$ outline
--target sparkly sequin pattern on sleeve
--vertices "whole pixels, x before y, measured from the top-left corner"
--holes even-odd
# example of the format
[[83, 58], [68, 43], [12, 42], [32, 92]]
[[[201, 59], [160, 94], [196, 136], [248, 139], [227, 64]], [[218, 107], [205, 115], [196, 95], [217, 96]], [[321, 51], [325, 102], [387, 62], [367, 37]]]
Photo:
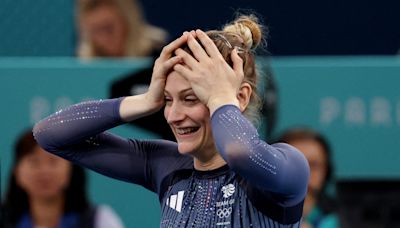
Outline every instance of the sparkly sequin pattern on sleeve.
[[236, 106], [230, 105], [225, 105], [216, 110], [212, 116], [212, 128], [216, 146], [219, 152], [228, 163], [229, 166], [253, 185], [261, 189], [281, 195], [281, 203], [285, 205], [293, 205], [301, 201], [304, 197], [306, 193], [309, 171], [308, 164], [302, 153], [290, 145], [282, 143], [273, 144], [271, 145], [261, 140], [255, 128], [250, 121], [247, 120]]

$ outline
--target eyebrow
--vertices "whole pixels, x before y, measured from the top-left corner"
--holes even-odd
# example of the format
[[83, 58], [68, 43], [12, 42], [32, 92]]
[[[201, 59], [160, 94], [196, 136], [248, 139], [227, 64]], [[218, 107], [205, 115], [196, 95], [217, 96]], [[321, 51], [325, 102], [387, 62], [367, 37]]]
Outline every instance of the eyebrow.
[[[188, 91], [192, 91], [194, 90], [190, 87], [188, 88], [183, 90], [179, 92], [180, 95], [183, 94], [187, 93]], [[170, 94], [169, 93], [167, 90], [164, 90], [164, 93]]]

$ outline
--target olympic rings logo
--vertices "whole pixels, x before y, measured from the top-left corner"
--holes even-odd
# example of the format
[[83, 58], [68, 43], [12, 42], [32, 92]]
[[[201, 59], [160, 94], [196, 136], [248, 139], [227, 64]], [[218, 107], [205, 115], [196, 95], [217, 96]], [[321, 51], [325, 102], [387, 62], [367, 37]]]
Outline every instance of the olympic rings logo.
[[228, 218], [232, 212], [232, 207], [228, 207], [230, 208], [221, 208], [216, 211], [218, 212], [216, 212], [219, 218]]

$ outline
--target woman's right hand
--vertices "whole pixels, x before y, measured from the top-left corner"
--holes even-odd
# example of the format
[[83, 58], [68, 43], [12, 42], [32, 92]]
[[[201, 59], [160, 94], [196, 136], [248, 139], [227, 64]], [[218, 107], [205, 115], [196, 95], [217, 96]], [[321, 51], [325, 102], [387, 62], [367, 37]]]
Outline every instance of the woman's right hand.
[[160, 55], [156, 60], [153, 68], [153, 72], [150, 85], [148, 91], [143, 94], [127, 97], [122, 100], [119, 111], [121, 119], [128, 122], [153, 113], [157, 111], [163, 107], [164, 103], [164, 90], [167, 76], [173, 68], [173, 66], [182, 61], [180, 56], [173, 56], [175, 50], [183, 45], [187, 42], [187, 33], [184, 33], [183, 35], [170, 43], [164, 47]]
[[156, 60], [153, 68], [153, 72], [151, 81], [148, 92], [147, 91], [146, 96], [147, 100], [155, 106], [154, 108], [158, 110], [164, 105], [164, 90], [166, 82], [167, 75], [172, 71], [173, 66], [182, 61], [181, 57], [177, 56], [173, 56], [175, 50], [183, 45], [187, 42], [187, 35], [185, 32], [183, 35], [164, 47], [160, 55]]

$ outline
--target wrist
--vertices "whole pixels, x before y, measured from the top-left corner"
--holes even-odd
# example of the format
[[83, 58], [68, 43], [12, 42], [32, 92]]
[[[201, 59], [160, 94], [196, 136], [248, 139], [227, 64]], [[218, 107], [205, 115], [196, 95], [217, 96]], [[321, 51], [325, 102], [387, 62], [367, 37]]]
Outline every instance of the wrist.
[[159, 110], [160, 110], [161, 107], [163, 107], [165, 100], [164, 102], [164, 97], [162, 94], [162, 99], [154, 99], [154, 95], [149, 92], [145, 92], [147, 93], [142, 94], [144, 101], [144, 105], [146, 105], [146, 109], [150, 112], [153, 113]]
[[212, 115], [216, 110], [222, 106], [227, 105], [233, 105], [239, 108], [241, 108], [240, 107], [238, 99], [234, 98], [223, 97], [220, 98], [210, 99], [207, 105], [210, 111], [210, 116], [212, 116]]
[[153, 101], [152, 103], [146, 95], [147, 94], [141, 94], [139, 95], [131, 96], [124, 98], [121, 102], [119, 110], [120, 116], [123, 121], [128, 122], [151, 114], [159, 110], [162, 106], [162, 104], [158, 106]]

